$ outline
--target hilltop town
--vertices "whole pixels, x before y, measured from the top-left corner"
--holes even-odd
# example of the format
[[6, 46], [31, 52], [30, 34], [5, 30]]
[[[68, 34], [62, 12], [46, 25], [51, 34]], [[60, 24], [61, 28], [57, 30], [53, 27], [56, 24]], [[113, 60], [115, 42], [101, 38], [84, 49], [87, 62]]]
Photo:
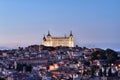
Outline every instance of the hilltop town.
[[90, 48], [76, 46], [74, 47], [65, 47], [61, 46], [55, 47], [48, 47], [41, 45], [32, 45], [24, 48], [22, 47], [17, 48], [19, 49], [5, 50], [0, 50], [0, 80], [113, 80], [117, 79], [116, 80], [120, 79], [120, 56], [119, 52], [117, 52], [111, 49], [107, 49], [105, 50], [98, 48], [94, 48], [88, 49]]

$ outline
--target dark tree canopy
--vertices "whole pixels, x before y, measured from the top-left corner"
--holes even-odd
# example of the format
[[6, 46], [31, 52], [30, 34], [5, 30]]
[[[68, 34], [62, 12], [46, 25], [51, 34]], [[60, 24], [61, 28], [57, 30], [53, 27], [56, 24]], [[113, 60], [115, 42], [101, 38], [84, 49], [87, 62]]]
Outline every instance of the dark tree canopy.
[[100, 50], [96, 51], [91, 54], [91, 60], [99, 59], [103, 60], [107, 60], [109, 64], [110, 63], [116, 61], [118, 59], [118, 55], [117, 52], [113, 51], [115, 50], [109, 49], [105, 49], [107, 50]]
[[106, 51], [107, 57], [108, 64], [109, 63], [115, 62], [118, 58], [118, 56], [117, 52], [113, 51], [115, 50], [107, 49]]

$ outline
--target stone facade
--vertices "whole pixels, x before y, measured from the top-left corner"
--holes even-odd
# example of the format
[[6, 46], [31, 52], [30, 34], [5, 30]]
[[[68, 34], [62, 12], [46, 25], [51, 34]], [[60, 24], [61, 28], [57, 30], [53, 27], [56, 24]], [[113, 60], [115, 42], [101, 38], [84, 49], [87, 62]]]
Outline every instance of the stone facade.
[[49, 31], [48, 30], [48, 35], [43, 37], [42, 45], [46, 46], [50, 46], [55, 47], [60, 46], [73, 47], [74, 47], [74, 38], [72, 34], [72, 32], [70, 32], [70, 36], [66, 37], [67, 36], [63, 37], [52, 37]]

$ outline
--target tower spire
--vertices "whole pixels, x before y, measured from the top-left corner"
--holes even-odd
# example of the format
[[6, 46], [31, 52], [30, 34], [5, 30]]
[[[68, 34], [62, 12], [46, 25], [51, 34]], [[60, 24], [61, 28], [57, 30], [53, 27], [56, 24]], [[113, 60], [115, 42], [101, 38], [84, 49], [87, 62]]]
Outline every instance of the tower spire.
[[48, 35], [46, 36], [51, 36], [49, 29], [48, 31]]
[[46, 38], [44, 34], [43, 40], [46, 41]]
[[70, 36], [73, 36], [72, 31], [70, 31]]

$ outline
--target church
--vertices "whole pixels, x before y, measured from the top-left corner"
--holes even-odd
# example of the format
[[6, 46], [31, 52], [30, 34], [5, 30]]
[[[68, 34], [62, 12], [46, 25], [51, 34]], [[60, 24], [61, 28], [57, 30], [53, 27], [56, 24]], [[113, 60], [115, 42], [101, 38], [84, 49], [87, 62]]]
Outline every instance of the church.
[[59, 37], [55, 37], [51, 36], [50, 32], [48, 30], [48, 33], [46, 37], [45, 34], [42, 41], [42, 45], [47, 46], [55, 47], [60, 46], [70, 47], [74, 47], [74, 38], [72, 32], [73, 31], [71, 31], [69, 36]]

